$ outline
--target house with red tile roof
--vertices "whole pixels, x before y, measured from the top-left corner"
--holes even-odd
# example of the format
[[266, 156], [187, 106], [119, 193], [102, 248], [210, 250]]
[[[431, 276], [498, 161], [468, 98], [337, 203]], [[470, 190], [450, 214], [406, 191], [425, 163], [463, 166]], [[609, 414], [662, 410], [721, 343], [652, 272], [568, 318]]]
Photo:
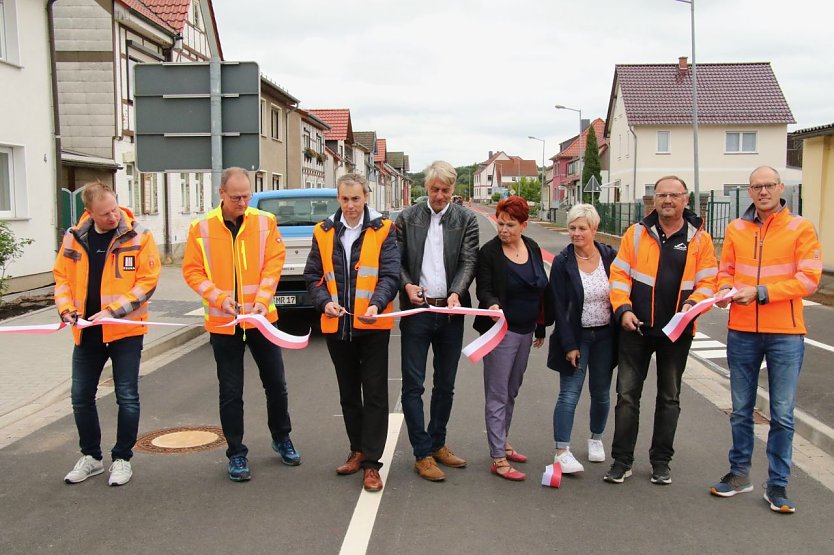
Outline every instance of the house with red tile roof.
[[[609, 144], [609, 176], [612, 186], [608, 191], [608, 200], [631, 202], [653, 193], [653, 184], [658, 178], [668, 174], [680, 175], [692, 189], [693, 178], [692, 85], [692, 68], [683, 56], [676, 64], [622, 64], [615, 67], [604, 134]], [[769, 165], [779, 170], [786, 184], [799, 175], [797, 170], [786, 171], [786, 147], [787, 125], [796, 122], [769, 62], [756, 63], [699, 63], [697, 67], [698, 101], [699, 184], [701, 193], [713, 191], [724, 195], [740, 186], [746, 187], [750, 171], [761, 165]]]
[[478, 201], [488, 201], [496, 191], [503, 194], [510, 190], [515, 188], [515, 183], [519, 182], [522, 177], [536, 179], [540, 177], [538, 165], [535, 160], [525, 160], [520, 157], [508, 155], [502, 151], [490, 152], [487, 160], [478, 164], [478, 168], [473, 175], [473, 198]]
[[473, 175], [473, 197], [476, 201], [485, 202], [489, 200], [492, 196], [494, 187], [500, 187], [500, 180], [496, 180], [496, 162], [500, 160], [509, 160], [510, 158], [507, 154], [502, 151], [494, 152], [490, 151], [487, 160], [478, 164], [477, 168]]
[[[560, 152], [549, 159], [553, 162], [553, 179], [551, 183], [550, 197], [553, 205], [572, 204], [579, 202], [582, 197], [579, 185], [581, 176], [580, 171], [579, 155], [581, 151], [584, 160], [588, 136], [591, 131], [595, 133], [599, 149], [600, 160], [605, 160], [608, 147], [607, 141], [604, 136], [605, 121], [598, 117], [583, 128], [581, 140], [578, 135], [560, 143]], [[607, 172], [603, 170], [603, 181], [606, 181]], [[588, 120], [582, 120], [584, 124]], [[607, 167], [603, 162], [603, 168]]]

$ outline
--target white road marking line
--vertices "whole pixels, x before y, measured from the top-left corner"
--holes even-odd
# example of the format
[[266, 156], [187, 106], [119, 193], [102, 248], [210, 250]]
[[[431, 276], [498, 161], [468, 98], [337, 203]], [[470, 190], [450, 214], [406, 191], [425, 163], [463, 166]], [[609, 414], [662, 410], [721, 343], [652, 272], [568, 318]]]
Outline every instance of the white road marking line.
[[[380, 492], [368, 492], [362, 489], [340, 550], [340, 554], [351, 555], [366, 553], [380, 503], [387, 486]], [[388, 434], [384, 451], [380, 461], [383, 465], [379, 472], [384, 484], [387, 482], [390, 466], [402, 426], [403, 418], [403, 413], [390, 413]]]
[[726, 352], [725, 348], [720, 350], [712, 350], [696, 351], [695, 354], [699, 357], [707, 359], [726, 358]]
[[694, 338], [694, 340], [698, 340], [709, 339], [711, 338], [705, 334], [701, 332], [696, 332]]
[[710, 340], [703, 340], [699, 341], [693, 341], [691, 348], [694, 349], [707, 349], [724, 348], [725, 344], [721, 343], [720, 341]]
[[821, 304], [816, 302], [804, 299], [802, 300], [803, 306], [818, 306]]
[[185, 314], [185, 316], [200, 316], [204, 315], [204, 310], [203, 308], [199, 308]]
[[834, 352], [834, 347], [828, 345], [808, 338], [806, 337], [804, 341], [808, 344], [818, 348], [826, 350], [830, 352]]

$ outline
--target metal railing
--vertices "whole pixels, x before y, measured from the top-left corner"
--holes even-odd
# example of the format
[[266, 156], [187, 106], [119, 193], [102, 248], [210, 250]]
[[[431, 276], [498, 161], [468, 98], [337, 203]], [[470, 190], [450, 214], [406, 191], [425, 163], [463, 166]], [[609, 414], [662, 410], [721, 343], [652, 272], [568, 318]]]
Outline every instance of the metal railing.
[[613, 235], [622, 236], [629, 226], [640, 221], [643, 217], [643, 206], [642, 202], [636, 202], [634, 203], [596, 203], [596, 207], [600, 217], [600, 223], [598, 231]]

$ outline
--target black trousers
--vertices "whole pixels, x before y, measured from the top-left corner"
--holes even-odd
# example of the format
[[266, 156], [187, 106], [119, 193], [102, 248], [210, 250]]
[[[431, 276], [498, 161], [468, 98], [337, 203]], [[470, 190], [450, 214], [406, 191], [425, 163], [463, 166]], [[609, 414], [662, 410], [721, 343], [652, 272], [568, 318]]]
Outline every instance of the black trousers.
[[339, 387], [341, 408], [351, 451], [361, 451], [365, 457], [362, 468], [380, 469], [382, 465], [380, 461], [386, 443], [388, 428], [388, 347], [390, 335], [390, 330], [374, 330], [355, 336], [349, 341], [340, 340], [335, 334], [327, 334], [326, 340], [329, 352], [334, 365]]
[[680, 411], [680, 395], [682, 378], [693, 337], [687, 333], [673, 343], [665, 336], [642, 336], [635, 332], [621, 331], [619, 338], [619, 353], [617, 383], [617, 402], [615, 412], [615, 428], [612, 449], [612, 458], [631, 467], [634, 460], [634, 451], [638, 435], [640, 407], [643, 386], [647, 376], [652, 354], [656, 354], [657, 378], [657, 391], [652, 442], [649, 454], [651, 464], [669, 463], [674, 453], [673, 444]]
[[243, 400], [244, 382], [244, 352], [247, 344], [258, 367], [265, 394], [268, 419], [268, 425], [273, 441], [282, 441], [288, 439], [291, 429], [291, 424], [288, 409], [288, 396], [281, 348], [268, 341], [258, 329], [248, 329], [244, 332], [241, 327], [237, 326], [234, 335], [211, 333], [210, 338], [217, 366], [217, 374], [219, 385], [219, 408], [221, 424], [228, 447], [225, 455], [230, 458], [238, 455], [247, 456], [249, 450], [243, 442], [244, 430], [244, 404]]

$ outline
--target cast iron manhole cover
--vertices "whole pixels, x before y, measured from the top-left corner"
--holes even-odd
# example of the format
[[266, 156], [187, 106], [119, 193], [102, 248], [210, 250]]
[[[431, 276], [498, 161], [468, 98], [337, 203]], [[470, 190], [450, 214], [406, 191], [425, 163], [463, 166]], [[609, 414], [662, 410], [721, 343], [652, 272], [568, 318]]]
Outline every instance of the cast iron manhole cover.
[[221, 428], [214, 426], [189, 426], [163, 429], [147, 433], [138, 438], [135, 447], [138, 451], [155, 454], [174, 454], [189, 453], [214, 449], [226, 444]]

